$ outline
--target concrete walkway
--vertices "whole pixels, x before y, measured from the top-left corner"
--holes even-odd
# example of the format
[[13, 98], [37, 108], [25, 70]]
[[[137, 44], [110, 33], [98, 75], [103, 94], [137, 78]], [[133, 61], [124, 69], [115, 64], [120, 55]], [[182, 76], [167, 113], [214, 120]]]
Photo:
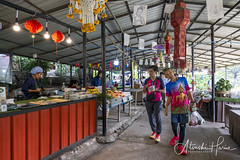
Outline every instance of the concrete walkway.
[[[200, 159], [207, 160], [240, 160], [240, 148], [232, 139], [229, 134], [227, 129], [222, 129], [223, 123], [217, 123], [207, 122], [201, 126], [195, 127], [189, 127], [187, 124], [187, 132], [185, 142], [186, 143], [188, 139], [188, 143], [189, 152], [187, 156], [178, 155], [174, 152], [174, 148], [168, 144], [173, 135], [171, 128], [170, 121], [170, 115], [167, 117], [163, 115], [163, 112], [161, 113], [162, 117], [162, 128], [161, 141], [158, 145], [152, 140], [148, 138], [151, 132], [148, 120], [147, 114], [146, 112], [138, 119], [126, 130], [125, 130], [115, 142], [110, 144], [101, 151], [89, 159], [94, 160], [163, 160], [171, 160], [175, 159], [184, 160], [182, 159], [196, 160]], [[206, 147], [210, 149], [212, 143], [217, 144], [219, 138], [219, 147], [225, 147], [224, 150], [213, 148], [213, 150], [208, 149], [208, 153]], [[205, 148], [201, 150], [197, 150], [193, 151], [193, 146], [190, 150], [190, 143], [196, 147], [203, 145]], [[235, 150], [227, 150], [229, 146], [231, 149], [236, 148]], [[223, 141], [222, 145], [220, 143]]]

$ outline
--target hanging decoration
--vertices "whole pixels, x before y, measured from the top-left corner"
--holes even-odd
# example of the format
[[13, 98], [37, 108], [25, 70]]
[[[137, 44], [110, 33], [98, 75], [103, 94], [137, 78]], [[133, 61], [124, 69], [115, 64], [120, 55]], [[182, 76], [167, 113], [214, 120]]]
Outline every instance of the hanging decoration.
[[159, 61], [162, 62], [162, 57], [163, 55], [162, 51], [160, 51]]
[[98, 63], [96, 63], [97, 68], [99, 69], [100, 68], [100, 64]]
[[169, 31], [168, 30], [167, 34], [164, 39], [166, 43], [166, 54], [170, 54], [170, 43], [172, 40], [172, 38]]
[[79, 63], [75, 63], [75, 67], [78, 67], [80, 64]]
[[24, 25], [27, 30], [31, 33], [32, 33], [32, 36], [31, 36], [33, 39], [33, 45], [34, 47], [34, 42], [35, 34], [36, 34], [42, 31], [43, 29], [43, 27], [41, 23], [40, 23], [36, 20], [31, 19], [31, 20], [26, 21]]
[[126, 65], [127, 64], [127, 60], [124, 60], [124, 64]]
[[95, 25], [98, 25], [100, 22], [98, 17], [105, 18], [109, 15], [106, 14], [106, 2], [109, 0], [70, 0], [70, 4], [68, 6], [69, 10], [67, 16], [67, 17], [72, 19], [74, 18], [74, 14], [76, 14], [79, 16], [78, 21], [80, 23], [82, 23], [81, 29], [83, 33], [84, 32], [88, 33], [91, 32], [96, 31]]
[[109, 67], [111, 70], [112, 66], [112, 62], [110, 62]]
[[179, 68], [184, 69], [186, 66], [186, 26], [189, 24], [190, 20], [190, 9], [189, 11], [186, 7], [186, 4], [182, 1], [184, 0], [177, 0], [174, 11], [171, 14], [171, 25], [173, 26], [174, 30], [174, 66], [176, 69]]
[[157, 50], [154, 48], [157, 44], [157, 42], [152, 42], [152, 50]]
[[91, 63], [89, 63], [89, 68], [91, 68]]
[[61, 32], [57, 30], [57, 31], [52, 34], [52, 38], [56, 44], [56, 55], [57, 53], [57, 44], [61, 42], [65, 39], [65, 37]]

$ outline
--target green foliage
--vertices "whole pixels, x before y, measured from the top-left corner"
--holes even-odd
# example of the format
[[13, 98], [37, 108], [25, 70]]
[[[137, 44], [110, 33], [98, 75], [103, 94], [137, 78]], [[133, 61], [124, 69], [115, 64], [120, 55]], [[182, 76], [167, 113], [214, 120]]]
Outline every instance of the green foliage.
[[200, 90], [206, 90], [207, 88], [208, 81], [212, 78], [208, 75], [196, 75], [196, 80], [195, 84], [197, 89]]
[[[227, 67], [227, 78], [230, 82], [233, 87], [233, 89], [238, 91], [239, 89], [240, 91], [240, 65], [237, 65], [233, 66]], [[225, 79], [225, 68], [217, 68], [217, 72], [215, 74], [215, 80], [216, 82], [220, 80], [220, 79], [224, 77]]]
[[30, 73], [31, 69], [35, 67], [35, 66], [39, 66], [43, 68], [44, 74], [45, 77], [47, 73], [47, 72], [50, 68], [50, 62], [41, 60], [39, 60], [39, 63], [37, 59], [30, 58], [19, 56], [15, 56], [14, 54], [13, 59], [14, 63], [15, 62], [19, 61], [20, 63], [21, 71], [25, 72], [26, 73]]
[[[97, 93], [97, 97], [98, 101], [102, 101], [102, 93], [98, 94]], [[106, 100], [111, 100], [113, 98], [108, 94], [106, 94]]]
[[218, 91], [230, 91], [232, 87], [232, 85], [231, 85], [229, 80], [226, 80], [222, 78], [216, 83], [215, 90]]
[[[69, 65], [61, 64], [56, 64], [56, 69], [55, 73], [58, 77], [59, 76], [66, 76], [67, 73], [70, 73], [70, 66]], [[61, 65], [62, 67], [62, 75], [61, 74]]]

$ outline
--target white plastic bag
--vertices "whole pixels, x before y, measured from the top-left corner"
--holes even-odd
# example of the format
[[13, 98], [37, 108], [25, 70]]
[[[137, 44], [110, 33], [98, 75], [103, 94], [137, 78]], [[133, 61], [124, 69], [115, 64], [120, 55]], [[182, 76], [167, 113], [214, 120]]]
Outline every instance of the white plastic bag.
[[201, 124], [205, 123], [205, 121], [202, 117], [197, 111], [194, 111], [191, 113], [189, 125], [192, 126], [203, 125]]

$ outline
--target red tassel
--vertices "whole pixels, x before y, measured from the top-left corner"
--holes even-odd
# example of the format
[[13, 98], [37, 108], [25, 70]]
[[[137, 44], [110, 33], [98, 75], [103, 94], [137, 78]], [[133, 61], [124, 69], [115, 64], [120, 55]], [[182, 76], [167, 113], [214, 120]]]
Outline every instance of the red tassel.
[[57, 54], [57, 42], [56, 44], [56, 56]]

